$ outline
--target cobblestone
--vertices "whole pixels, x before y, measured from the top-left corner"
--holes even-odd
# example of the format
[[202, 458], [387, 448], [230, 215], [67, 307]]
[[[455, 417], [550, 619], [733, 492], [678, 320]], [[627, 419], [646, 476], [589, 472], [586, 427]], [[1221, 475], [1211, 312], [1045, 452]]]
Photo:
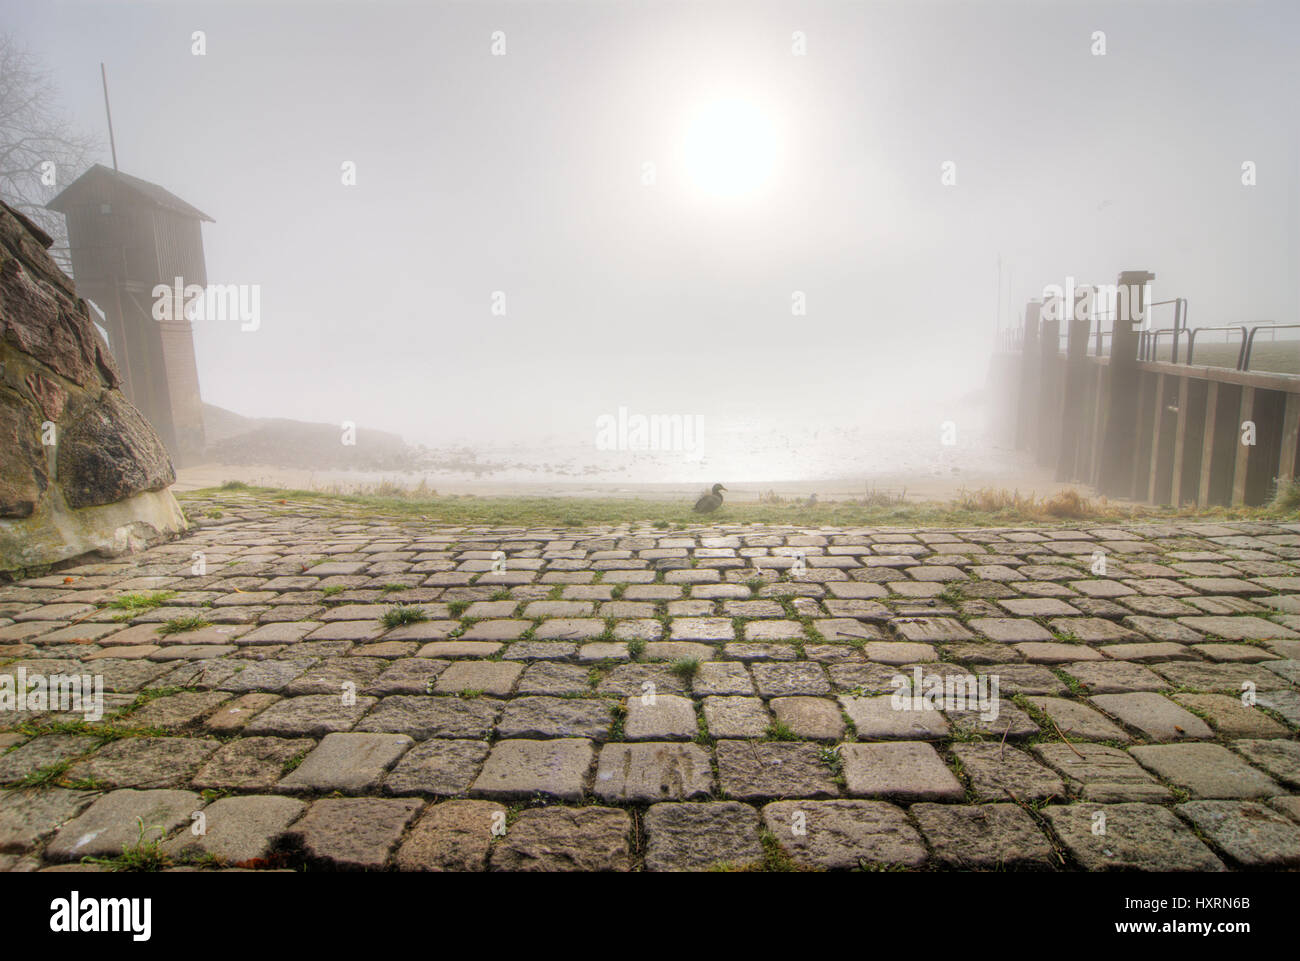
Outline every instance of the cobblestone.
[[[144, 821], [174, 859], [211, 854], [229, 864], [275, 862], [340, 870], [690, 870], [761, 865], [774, 854], [817, 869], [1215, 870], [1296, 867], [1300, 822], [1300, 525], [1267, 522], [955, 531], [712, 526], [669, 531], [637, 526], [597, 529], [446, 529], [414, 518], [326, 517], [292, 498], [266, 512], [253, 492], [221, 492], [221, 523], [202, 520], [214, 501], [194, 499], [196, 526], [182, 541], [0, 587], [0, 674], [92, 673], [104, 679], [106, 716], [75, 731], [80, 713], [0, 713], [0, 854], [11, 871], [121, 855]], [[896, 709], [894, 678], [919, 668], [948, 680], [988, 676], [1001, 682], [996, 719], [945, 701], [929, 712]], [[165, 606], [128, 614], [102, 606], [123, 592], [173, 590]], [[189, 573], [197, 549], [240, 566], [217, 577]], [[421, 607], [428, 619], [390, 628], [381, 618], [397, 602]], [[200, 612], [211, 625], [162, 636], [161, 623]], [[1111, 576], [1089, 577], [1090, 556], [1100, 546], [1110, 554]], [[189, 832], [195, 813], [206, 812], [207, 836]], [[493, 551], [505, 552], [507, 573], [492, 573]], [[199, 792], [235, 792], [208, 805]], [[505, 804], [526, 806], [507, 826]]]

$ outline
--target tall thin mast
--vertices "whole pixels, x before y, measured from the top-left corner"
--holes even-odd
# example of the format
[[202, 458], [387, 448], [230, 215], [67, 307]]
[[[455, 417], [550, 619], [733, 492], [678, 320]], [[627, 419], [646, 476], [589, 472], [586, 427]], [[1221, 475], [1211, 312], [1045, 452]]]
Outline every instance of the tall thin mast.
[[112, 154], [113, 166], [116, 172], [118, 167], [110, 108], [105, 66], [101, 61], [101, 76], [103, 84], [105, 106]]

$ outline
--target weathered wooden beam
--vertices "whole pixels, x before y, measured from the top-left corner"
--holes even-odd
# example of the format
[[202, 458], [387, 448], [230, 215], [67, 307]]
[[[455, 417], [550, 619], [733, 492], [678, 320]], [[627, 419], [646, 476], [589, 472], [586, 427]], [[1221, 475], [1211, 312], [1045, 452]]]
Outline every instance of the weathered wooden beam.
[[1109, 394], [1104, 438], [1101, 451], [1101, 467], [1100, 486], [1103, 493], [1113, 496], [1133, 496], [1135, 451], [1137, 443], [1137, 410], [1139, 387], [1139, 373], [1137, 355], [1139, 332], [1137, 325], [1144, 316], [1145, 284], [1155, 277], [1148, 271], [1124, 271], [1119, 275], [1118, 286], [1121, 294], [1117, 300], [1112, 332], [1109, 371]]
[[1059, 455], [1055, 477], [1057, 481], [1080, 480], [1079, 460], [1084, 437], [1084, 406], [1086, 394], [1086, 355], [1091, 322], [1086, 314], [1080, 319], [1085, 293], [1081, 290], [1076, 292], [1067, 328], [1068, 340]]
[[1213, 380], [1224, 384], [1250, 386], [1257, 389], [1277, 391], [1281, 393], [1300, 391], [1300, 376], [1291, 374], [1279, 374], [1251, 371], [1245, 372], [1220, 367], [1175, 365], [1162, 361], [1146, 361], [1138, 364], [1142, 370], [1152, 373], [1163, 373], [1203, 380]]
[[1205, 405], [1205, 414], [1197, 505], [1203, 508], [1208, 506], [1209, 502], [1215, 442], [1219, 385], [1218, 381], [1210, 380], [1207, 386]]
[[1053, 463], [1056, 458], [1055, 449], [1060, 439], [1062, 413], [1058, 391], [1060, 381], [1058, 367], [1060, 322], [1059, 317], [1060, 305], [1056, 304], [1054, 308], [1045, 313], [1040, 310], [1041, 328], [1039, 347], [1040, 367], [1039, 371], [1038, 420], [1035, 446], [1037, 463], [1044, 466]]
[[1039, 317], [1042, 303], [1031, 300], [1026, 306], [1021, 357], [1022, 361], [1016, 436], [1016, 448], [1022, 450], [1030, 449], [1036, 437], [1037, 420], [1038, 380], [1041, 359], [1039, 355], [1038, 339]]
[[1127, 496], [1136, 499], [1146, 499], [1147, 485], [1144, 481], [1144, 472], [1148, 465], [1140, 456], [1143, 428], [1142, 417], [1147, 405], [1148, 396], [1150, 392], [1150, 379], [1139, 374], [1136, 403], [1130, 415], [1130, 419], [1133, 423], [1133, 446], [1131, 460], [1131, 477]]
[[1293, 480], [1298, 443], [1300, 443], [1300, 393], [1288, 393], [1285, 400], [1278, 480], [1280, 484]]
[[1147, 501], [1153, 504], [1157, 502], [1157, 481], [1159, 473], [1161, 433], [1164, 411], [1165, 374], [1159, 374], [1156, 378], [1154, 389], [1154, 400], [1152, 413], [1151, 446], [1148, 469], [1148, 481], [1146, 491]]
[[1087, 479], [1094, 487], [1099, 485], [1101, 462], [1101, 452], [1104, 434], [1105, 418], [1108, 405], [1108, 366], [1099, 362], [1095, 370], [1095, 390], [1096, 398], [1093, 408], [1093, 423], [1091, 437]]
[[1182, 477], [1185, 453], [1190, 381], [1185, 376], [1178, 379], [1178, 410], [1175, 431], [1171, 485], [1171, 504], [1175, 507], [1180, 506], [1182, 491]]
[[1246, 483], [1252, 446], [1242, 443], [1243, 425], [1253, 419], [1255, 389], [1251, 387], [1242, 387], [1238, 420], [1236, 426], [1234, 442], [1235, 452], [1232, 486], [1231, 504], [1237, 507], [1245, 504]]

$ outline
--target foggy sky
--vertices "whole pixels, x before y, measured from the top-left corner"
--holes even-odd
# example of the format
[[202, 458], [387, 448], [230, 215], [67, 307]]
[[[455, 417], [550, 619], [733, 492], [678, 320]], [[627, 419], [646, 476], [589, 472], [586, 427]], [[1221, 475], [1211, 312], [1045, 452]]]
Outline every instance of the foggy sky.
[[[244, 414], [360, 423], [428, 444], [590, 437], [597, 417], [623, 406], [649, 413], [698, 413], [850, 424], [942, 407], [983, 383], [997, 317], [999, 254], [1005, 264], [1001, 323], [1016, 323], [1025, 300], [1067, 277], [1110, 284], [1122, 268], [1154, 270], [1156, 298], [1187, 296], [1193, 325], [1296, 320], [1300, 159], [1295, 120], [1300, 63], [1300, 6], [1294, 3], [957, 4], [443, 3], [0, 3], [0, 20], [50, 66], [69, 111], [83, 128], [104, 132], [99, 62], [107, 64], [121, 169], [160, 184], [216, 218], [203, 229], [210, 283], [261, 285], [261, 329], [205, 321], [195, 331], [203, 398]], [[726, 96], [753, 103], [779, 135], [775, 174], [755, 193], [725, 200], [701, 192], [681, 166], [682, 139], [693, 109]], [[794, 290], [807, 292], [807, 317], [790, 316]], [[1241, 186], [1242, 161], [1257, 163], [1258, 186]], [[357, 187], [339, 183], [344, 160], [357, 162]], [[490, 296], [506, 291], [508, 316], [491, 316]], [[957, 186], [940, 185], [940, 164], [957, 163]], [[191, 55], [192, 31], [206, 31], [207, 56]], [[1107, 56], [1090, 55], [1094, 30], [1106, 31]], [[807, 35], [807, 56], [791, 56], [792, 31]], [[507, 55], [490, 55], [495, 30], [505, 31]], [[658, 169], [654, 187], [641, 184], [645, 161]]]

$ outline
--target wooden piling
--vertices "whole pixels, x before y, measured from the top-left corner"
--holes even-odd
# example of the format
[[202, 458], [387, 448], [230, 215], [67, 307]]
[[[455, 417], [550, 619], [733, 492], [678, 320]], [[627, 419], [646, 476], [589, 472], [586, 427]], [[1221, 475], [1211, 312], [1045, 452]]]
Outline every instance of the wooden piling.
[[1180, 377], [1178, 381], [1177, 407], [1178, 407], [1175, 429], [1170, 501], [1173, 507], [1179, 507], [1182, 494], [1182, 474], [1183, 474], [1188, 425], [1189, 381], [1188, 377]]
[[1166, 378], [1164, 374], [1157, 374], [1154, 389], [1155, 394], [1152, 412], [1151, 444], [1146, 491], [1146, 498], [1149, 503], [1157, 503], [1158, 493], [1158, 480], [1160, 472], [1160, 455], [1162, 436], [1162, 427], [1165, 413], [1164, 396]]
[[1037, 423], [1038, 381], [1040, 366], [1040, 354], [1038, 346], [1038, 333], [1041, 305], [1040, 301], [1031, 301], [1026, 305], [1021, 358], [1021, 378], [1016, 437], [1016, 448], [1022, 450], [1030, 450], [1036, 438]]
[[1199, 485], [1197, 500], [1197, 506], [1203, 508], [1209, 506], [1216, 431], [1219, 385], [1217, 381], [1210, 380], [1207, 385]]
[[1236, 438], [1231, 500], [1232, 506], [1244, 506], [1250, 458], [1253, 447], [1242, 442], [1245, 422], [1253, 420], [1254, 412], [1255, 388], [1242, 386], [1238, 420], [1236, 425]]
[[1086, 357], [1091, 320], [1086, 316], [1079, 318], [1085, 293], [1080, 289], [1075, 295], [1068, 321], [1067, 332], [1068, 336], [1060, 445], [1056, 474], [1056, 481], [1079, 480], [1079, 458], [1084, 439], [1084, 406], [1086, 391]]
[[1134, 489], [1134, 475], [1139, 397], [1139, 371], [1137, 358], [1139, 331], [1134, 323], [1142, 320], [1145, 301], [1145, 284], [1156, 275], [1146, 271], [1124, 271], [1119, 275], [1118, 288], [1129, 293], [1117, 298], [1115, 317], [1113, 324], [1109, 365], [1109, 394], [1104, 437], [1101, 450], [1100, 488], [1108, 496], [1132, 496]]
[[1297, 446], [1300, 441], [1300, 393], [1287, 393], [1283, 417], [1282, 439], [1278, 475], [1279, 486], [1293, 480], [1297, 453]]
[[1040, 465], [1046, 466], [1055, 462], [1056, 450], [1061, 438], [1061, 416], [1060, 379], [1058, 369], [1061, 302], [1055, 301], [1046, 312], [1040, 311], [1041, 329], [1039, 344], [1039, 389], [1037, 405], [1036, 459]]

